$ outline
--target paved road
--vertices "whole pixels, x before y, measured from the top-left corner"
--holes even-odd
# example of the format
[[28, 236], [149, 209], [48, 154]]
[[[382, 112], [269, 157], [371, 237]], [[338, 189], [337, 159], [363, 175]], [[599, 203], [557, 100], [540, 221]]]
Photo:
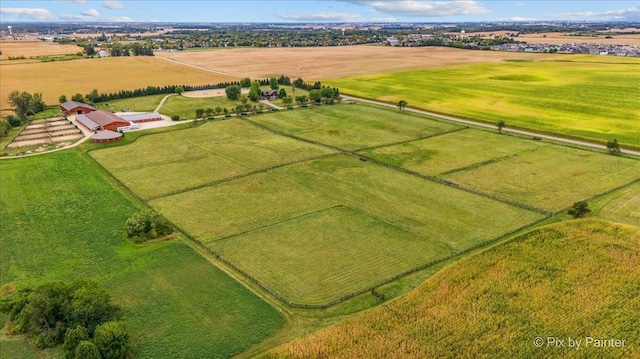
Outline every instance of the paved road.
[[[578, 145], [598, 149], [606, 150], [606, 146], [589, 142], [542, 134], [531, 131], [524, 130], [512, 129], [505, 127], [502, 131], [528, 136], [541, 138], [569, 144]], [[496, 129], [496, 126], [491, 124], [444, 115], [427, 111], [409, 108], [406, 108], [405, 111], [409, 111], [430, 116], [464, 124], [494, 129]], [[347, 96], [343, 95], [343, 98], [347, 100], [352, 100], [384, 106], [394, 108], [398, 106], [382, 102], [360, 98], [352, 96]], [[640, 151], [626, 150], [627, 149], [621, 151], [629, 155], [640, 156]]]

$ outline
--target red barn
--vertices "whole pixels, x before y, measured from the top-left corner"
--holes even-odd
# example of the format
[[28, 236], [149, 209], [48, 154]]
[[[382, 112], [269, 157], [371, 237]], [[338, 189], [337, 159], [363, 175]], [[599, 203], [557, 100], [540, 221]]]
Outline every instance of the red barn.
[[131, 124], [113, 113], [98, 110], [82, 115], [78, 115], [75, 119], [91, 131], [104, 130], [116, 131], [118, 127], [123, 127], [128, 126]]
[[79, 102], [73, 101], [68, 101], [61, 104], [61, 108], [62, 112], [66, 115], [75, 115], [86, 114], [97, 110], [96, 108], [90, 105]]

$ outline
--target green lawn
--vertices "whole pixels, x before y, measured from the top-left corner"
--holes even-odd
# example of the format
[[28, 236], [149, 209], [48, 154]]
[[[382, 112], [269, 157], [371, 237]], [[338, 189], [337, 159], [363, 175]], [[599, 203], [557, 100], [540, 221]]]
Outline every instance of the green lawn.
[[[283, 324], [283, 318], [277, 311], [198, 255], [181, 239], [144, 246], [137, 246], [124, 239], [123, 226], [127, 218], [137, 210], [136, 206], [106, 179], [102, 172], [89, 158], [72, 150], [41, 156], [0, 162], [0, 212], [2, 219], [0, 230], [0, 273], [0, 286], [33, 286], [49, 281], [83, 278], [96, 280], [108, 289], [116, 303], [124, 307], [123, 318], [130, 328], [137, 343], [135, 358], [184, 357], [231, 357], [276, 332]], [[32, 358], [30, 349], [20, 349], [12, 342], [8, 345], [2, 339], [3, 354], [6, 347], [12, 358]]]
[[168, 194], [257, 170], [331, 153], [328, 149], [276, 135], [236, 119], [223, 121], [211, 122], [189, 129], [143, 136], [131, 145], [110, 148], [91, 152], [91, 156], [108, 169], [126, 185], [143, 198], [151, 198]]
[[400, 113], [396, 110], [358, 103], [359, 104], [345, 104], [330, 106], [317, 106], [298, 111], [284, 111], [253, 117], [252, 120], [276, 130], [295, 135], [299, 137], [350, 150], [410, 140], [422, 137], [443, 133], [461, 128], [461, 126], [452, 123], [436, 121], [410, 113]]
[[325, 82], [331, 86], [338, 86], [342, 93], [372, 98], [393, 103], [404, 99], [411, 106], [495, 123], [499, 120], [505, 120], [508, 126], [517, 126], [604, 142], [616, 138], [624, 145], [640, 147], [640, 108], [638, 100], [640, 95], [640, 59], [627, 59], [623, 62], [601, 56], [593, 56], [598, 62], [582, 57], [580, 61], [562, 55], [550, 60], [487, 63], [446, 67], [337, 79]]
[[487, 192], [552, 211], [558, 211], [568, 207], [573, 203], [585, 199], [640, 178], [640, 161], [633, 159], [623, 158], [590, 151], [558, 146], [542, 146], [535, 151], [524, 153], [482, 166], [444, 176], [445, 179]]
[[402, 272], [446, 255], [449, 251], [433, 241], [422, 239], [365, 213], [345, 207], [336, 207], [299, 217], [209, 244], [216, 252], [262, 282], [267, 284], [279, 294], [296, 303], [323, 304], [359, 289], [366, 288]]
[[165, 102], [159, 112], [165, 115], [171, 116], [178, 115], [182, 119], [192, 119], [196, 118], [196, 110], [200, 108], [205, 110], [210, 108], [215, 110], [218, 106], [223, 109], [226, 108], [233, 113], [233, 109], [242, 104], [239, 100], [230, 100], [225, 96], [221, 96], [202, 98], [193, 98], [182, 96], [172, 96]]
[[546, 145], [522, 139], [479, 130], [469, 129], [422, 140], [398, 145], [363, 151], [363, 154], [381, 161], [427, 175], [436, 175], [469, 167], [478, 166], [495, 161], [499, 161], [523, 153], [533, 151]]
[[157, 95], [153, 95], [131, 98], [115, 100], [94, 104], [99, 110], [118, 112], [126, 109], [130, 109], [137, 112], [153, 112], [162, 100], [167, 94], [161, 94]]

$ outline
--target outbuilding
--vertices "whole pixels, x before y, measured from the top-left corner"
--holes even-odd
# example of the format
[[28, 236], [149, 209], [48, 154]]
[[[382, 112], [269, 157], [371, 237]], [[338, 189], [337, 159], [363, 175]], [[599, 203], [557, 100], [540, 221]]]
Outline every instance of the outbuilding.
[[129, 122], [114, 114], [106, 111], [97, 110], [86, 114], [76, 116], [76, 120], [80, 123], [85, 127], [92, 131], [105, 130], [116, 131], [118, 127], [130, 126]]
[[151, 112], [153, 113], [143, 113], [127, 115], [126, 114], [118, 116], [121, 118], [126, 121], [135, 123], [139, 123], [155, 121], [161, 121], [162, 119], [161, 115], [160, 114], [156, 112]]
[[123, 134], [121, 133], [108, 130], [103, 130], [105, 131], [98, 131], [91, 137], [91, 141], [93, 142], [100, 143], [112, 142], [120, 140], [123, 136]]
[[61, 104], [61, 108], [62, 112], [66, 115], [76, 115], [87, 114], [97, 110], [96, 108], [90, 105], [83, 103], [75, 101], [68, 101]]

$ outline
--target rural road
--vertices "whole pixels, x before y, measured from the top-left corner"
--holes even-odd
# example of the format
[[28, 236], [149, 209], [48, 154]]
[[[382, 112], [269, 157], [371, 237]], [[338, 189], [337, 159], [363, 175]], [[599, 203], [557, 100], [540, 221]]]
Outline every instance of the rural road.
[[161, 108], [164, 104], [167, 99], [171, 96], [176, 95], [177, 94], [169, 94], [164, 97], [163, 98], [156, 108], [155, 108], [154, 112], [159, 113], [159, 112]]
[[[589, 142], [548, 135], [541, 134], [531, 131], [512, 129], [505, 127], [502, 131], [514, 133], [527, 136], [536, 137], [559, 142], [592, 148], [606, 150], [606, 146]], [[487, 128], [496, 129], [496, 126], [491, 124], [449, 116], [423, 110], [409, 108], [405, 108], [405, 111], [408, 111], [459, 123]], [[346, 95], [341, 96], [346, 100], [353, 100], [387, 107], [396, 108], [397, 106], [392, 104]], [[640, 151], [637, 151], [624, 149], [620, 151], [625, 154], [626, 154], [640, 157]]]
[[224, 75], [242, 78], [246, 77], [253, 78], [258, 78], [261, 77], [254, 74], [245, 74], [236, 72], [211, 69], [206, 67], [200, 66], [185, 62], [173, 58], [167, 57], [159, 56], [157, 57], [168, 61], [177, 63], [182, 65], [191, 67], [205, 71]]

